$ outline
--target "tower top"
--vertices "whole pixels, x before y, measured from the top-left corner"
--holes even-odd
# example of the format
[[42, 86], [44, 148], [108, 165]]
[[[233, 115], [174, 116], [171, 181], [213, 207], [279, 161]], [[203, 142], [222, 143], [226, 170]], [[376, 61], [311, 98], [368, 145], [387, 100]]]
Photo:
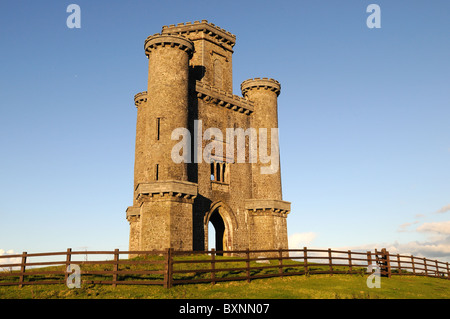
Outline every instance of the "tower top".
[[205, 35], [213, 38], [220, 43], [227, 46], [231, 49], [235, 44], [236, 40], [236, 36], [228, 31], [219, 27], [214, 24], [209, 22], [206, 20], [199, 21], [189, 22], [184, 23], [172, 24], [168, 26], [163, 26], [161, 34], [176, 34], [180, 35], [189, 36], [190, 39], [195, 40], [195, 37], [192, 37], [192, 34], [198, 34], [201, 32]]
[[177, 47], [182, 50], [187, 52], [191, 57], [194, 51], [194, 46], [192, 42], [188, 39], [182, 36], [172, 35], [166, 35], [156, 34], [148, 37], [145, 41], [145, 46], [144, 44], [145, 52], [146, 56], [148, 57], [152, 49], [156, 49], [157, 46], [163, 46], [167, 45], [173, 47]]
[[279, 95], [281, 90], [281, 86], [279, 82], [278, 81], [271, 78], [263, 77], [265, 78], [255, 78], [246, 80], [242, 82], [241, 87], [242, 94], [245, 98], [246, 97], [246, 93], [250, 90], [254, 88], [260, 88], [267, 89], [273, 91], [277, 94], [277, 97]]
[[134, 96], [135, 106], [138, 107], [144, 103], [147, 102], [147, 91], [143, 91], [138, 93]]

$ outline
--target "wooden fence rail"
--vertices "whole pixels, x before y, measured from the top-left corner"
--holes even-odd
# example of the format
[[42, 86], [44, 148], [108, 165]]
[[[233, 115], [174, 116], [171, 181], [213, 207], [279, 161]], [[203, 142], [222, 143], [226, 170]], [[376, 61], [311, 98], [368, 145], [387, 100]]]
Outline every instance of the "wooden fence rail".
[[[227, 281], [245, 280], [249, 282], [253, 279], [261, 278], [319, 274], [366, 274], [369, 265], [376, 265], [382, 276], [409, 275], [435, 277], [450, 280], [450, 272], [449, 263], [410, 255], [390, 254], [386, 249], [365, 252], [313, 249], [299, 249], [221, 251], [176, 251], [171, 248], [159, 251], [100, 251], [73, 251], [69, 248], [64, 252], [38, 253], [26, 253], [0, 256], [0, 286], [11, 285], [23, 286], [28, 285], [67, 284], [73, 275], [71, 265], [79, 265], [82, 284], [130, 285], [160, 285], [169, 288], [177, 284], [202, 283], [213, 283]], [[105, 255], [109, 257], [99, 260], [87, 260], [96, 255]], [[139, 257], [121, 259], [120, 255], [131, 255]]]

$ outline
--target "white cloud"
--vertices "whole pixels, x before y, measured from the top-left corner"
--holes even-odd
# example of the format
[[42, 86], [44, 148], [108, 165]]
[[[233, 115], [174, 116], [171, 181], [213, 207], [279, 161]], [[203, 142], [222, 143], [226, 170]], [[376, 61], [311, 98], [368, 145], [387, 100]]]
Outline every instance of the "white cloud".
[[[385, 248], [391, 253], [406, 255], [413, 255], [417, 257], [424, 257], [432, 259], [437, 259], [443, 261], [450, 261], [450, 221], [443, 221], [441, 222], [434, 222], [424, 223], [415, 229], [416, 232], [424, 233], [428, 235], [428, 239], [421, 241], [413, 241], [405, 243], [400, 243], [396, 242], [392, 243], [372, 244], [372, 249], [380, 247], [381, 248]], [[409, 226], [418, 222], [414, 222], [412, 223], [407, 223], [400, 225], [400, 229], [405, 229]], [[347, 249], [369, 248], [370, 251], [370, 245], [364, 245], [364, 246], [349, 248]]]
[[[411, 229], [411, 232], [425, 233], [427, 236], [426, 240], [416, 241], [412, 241], [404, 243], [396, 242], [387, 242], [365, 243], [360, 245], [340, 247], [329, 246], [335, 250], [348, 250], [364, 252], [378, 250], [385, 248], [392, 254], [411, 255], [418, 257], [425, 257], [429, 259], [436, 259], [444, 262], [450, 260], [450, 221], [444, 221], [442, 222], [434, 222], [424, 223], [415, 229]], [[296, 249], [305, 247], [310, 247], [312, 242], [317, 238], [317, 233], [311, 232], [305, 232], [303, 233], [295, 233], [289, 236], [289, 249]], [[399, 231], [405, 231], [410, 226], [418, 223], [418, 221], [402, 224]], [[314, 247], [317, 248], [327, 249], [328, 247]]]
[[450, 236], [446, 238], [434, 241], [424, 242], [414, 241], [406, 243], [401, 243], [397, 242], [391, 243], [376, 243], [345, 247], [334, 247], [335, 250], [346, 250], [359, 251], [363, 252], [368, 251], [380, 250], [384, 247], [391, 254], [398, 254], [407, 256], [412, 255], [416, 257], [425, 257], [429, 259], [436, 259], [443, 262], [450, 261]]
[[13, 250], [9, 250], [5, 252], [5, 250], [1, 249], [0, 250], [0, 256], [7, 254], [7, 255], [14, 254], [14, 251]]
[[425, 223], [417, 228], [417, 231], [435, 234], [444, 235], [450, 235], [450, 221], [444, 221], [442, 222], [437, 222]]
[[421, 256], [426, 257], [432, 259], [439, 259], [443, 262], [445, 260], [441, 258], [444, 257], [448, 260], [450, 256], [450, 238], [448, 237], [442, 240], [431, 242], [420, 242], [416, 241], [405, 244], [400, 245], [399, 244], [397, 248], [400, 254], [411, 254], [415, 256]]
[[437, 211], [435, 212], [438, 213], [444, 213], [450, 211], [450, 204], [447, 205], [441, 208]]
[[420, 221], [416, 221], [412, 222], [408, 222], [403, 224], [399, 226], [398, 232], [407, 232], [408, 230], [407, 228], [412, 225], [415, 224], [416, 224]]
[[[12, 257], [8, 258], [0, 258], [0, 271], [1, 271], [6, 269], [2, 268], [2, 264], [8, 264], [19, 263], [21, 262], [21, 258], [19, 257]], [[0, 249], [0, 256], [9, 255], [13, 255], [15, 254], [13, 250], [9, 250], [5, 252], [5, 250], [4, 249]]]
[[313, 232], [306, 232], [304, 233], [295, 233], [289, 236], [288, 240], [289, 244], [289, 248], [292, 249], [307, 247], [311, 245], [314, 240], [317, 236], [317, 234]]

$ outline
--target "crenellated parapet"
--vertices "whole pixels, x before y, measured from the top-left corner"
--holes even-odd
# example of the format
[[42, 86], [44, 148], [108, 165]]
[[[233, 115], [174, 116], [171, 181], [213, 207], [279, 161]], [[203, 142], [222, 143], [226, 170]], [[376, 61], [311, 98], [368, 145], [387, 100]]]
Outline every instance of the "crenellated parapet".
[[196, 87], [197, 97], [207, 102], [213, 103], [217, 105], [237, 112], [242, 113], [249, 115], [254, 112], [253, 102], [247, 99], [216, 88], [214, 86], [198, 81], [197, 80]]
[[205, 37], [212, 41], [216, 42], [231, 50], [236, 42], [236, 36], [233, 34], [219, 27], [212, 23], [210, 23], [206, 20], [199, 21], [189, 22], [183, 23], [179, 23], [176, 25], [172, 24], [168, 26], [163, 26], [161, 34], [180, 35], [188, 35], [190, 39], [195, 39], [195, 35], [198, 35], [200, 39]]
[[278, 81], [271, 78], [252, 78], [254, 79], [249, 79], [242, 82], [241, 87], [242, 94], [245, 98], [247, 96], [247, 92], [252, 89], [261, 89], [270, 90], [274, 92], [278, 95], [280, 94], [281, 90], [281, 85]]
[[144, 46], [147, 58], [151, 52], [159, 47], [164, 47], [166, 46], [171, 47], [175, 47], [188, 53], [191, 58], [194, 52], [194, 44], [188, 39], [181, 36], [173, 35], [167, 35], [155, 34], [146, 38]]
[[134, 96], [135, 106], [138, 107], [146, 103], [147, 101], [147, 91], [143, 91], [143, 92], [138, 93]]

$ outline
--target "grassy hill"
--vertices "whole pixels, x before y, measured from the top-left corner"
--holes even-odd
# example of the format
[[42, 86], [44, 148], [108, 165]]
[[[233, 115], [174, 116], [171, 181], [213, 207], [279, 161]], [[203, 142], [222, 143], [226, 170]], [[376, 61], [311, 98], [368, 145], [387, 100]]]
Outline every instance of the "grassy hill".
[[114, 288], [108, 285], [83, 284], [79, 289], [69, 289], [64, 285], [58, 285], [13, 287], [0, 287], [0, 298], [28, 298], [41, 299], [54, 298], [61, 299], [95, 298], [118, 299], [124, 298], [128, 299], [133, 298], [170, 299], [174, 298], [199, 299], [248, 299], [339, 299], [383, 299], [387, 298], [404, 299], [414, 298], [427, 299], [450, 299], [450, 280], [422, 277], [406, 276], [387, 278], [381, 278], [381, 288], [368, 288], [366, 284], [366, 276], [352, 275], [312, 275], [310, 276], [296, 276], [280, 278], [256, 279], [249, 283], [244, 281], [219, 283], [214, 285], [208, 284], [200, 284], [178, 285], [168, 289], [158, 286], [118, 286]]
[[[259, 279], [255, 279], [248, 283], [244, 281], [236, 281], [218, 282], [214, 285], [209, 283], [176, 285], [169, 289], [165, 289], [161, 286], [133, 285], [119, 285], [115, 288], [110, 285], [83, 283], [80, 288], [68, 289], [65, 284], [43, 285], [27, 285], [21, 288], [14, 286], [0, 286], [0, 299], [119, 299], [123, 298], [130, 299], [274, 299], [394, 299], [450, 299], [450, 280], [415, 276], [393, 276], [389, 278], [381, 278], [381, 288], [368, 288], [366, 283], [368, 276], [361, 267], [359, 274], [318, 274]], [[27, 275], [27, 281], [40, 280], [64, 279], [63, 275]], [[195, 269], [193, 273], [173, 275], [176, 279], [195, 278], [208, 278], [209, 273], [195, 273]], [[99, 270], [111, 270], [113, 265], [83, 265], [81, 269], [95, 272]], [[152, 266], [144, 264], [121, 266], [121, 270], [149, 270]], [[206, 265], [201, 264], [177, 264], [175, 269], [190, 269], [195, 268], [204, 269]], [[292, 266], [283, 270], [287, 273], [302, 268], [302, 263], [286, 260]], [[137, 276], [121, 275], [121, 280], [148, 279], [154, 275], [141, 275]], [[239, 275], [238, 272], [229, 272], [225, 271], [216, 274], [217, 278], [222, 277]], [[63, 270], [62, 266], [37, 268], [36, 271], [42, 271]], [[238, 267], [240, 266], [225, 259], [220, 267]], [[269, 269], [254, 270], [258, 275], [278, 270]], [[208, 258], [203, 256], [190, 257], [186, 256], [178, 259], [193, 258], [197, 259]], [[321, 265], [310, 266], [311, 270], [321, 270]], [[111, 275], [99, 279], [105, 280], [110, 280]], [[258, 265], [252, 261], [252, 266]], [[32, 269], [26, 272], [32, 274]], [[276, 265], [276, 260], [271, 262]], [[2, 279], [8, 281], [12, 279]]]

